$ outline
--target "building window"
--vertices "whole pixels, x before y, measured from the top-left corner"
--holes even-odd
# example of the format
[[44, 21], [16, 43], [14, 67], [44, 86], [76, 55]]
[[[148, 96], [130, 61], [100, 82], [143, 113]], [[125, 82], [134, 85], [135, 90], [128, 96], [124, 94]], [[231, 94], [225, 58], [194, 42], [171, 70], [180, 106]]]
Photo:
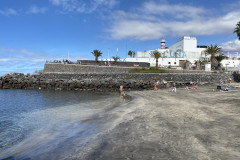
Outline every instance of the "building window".
[[168, 62], [168, 64], [171, 64], [171, 62]]

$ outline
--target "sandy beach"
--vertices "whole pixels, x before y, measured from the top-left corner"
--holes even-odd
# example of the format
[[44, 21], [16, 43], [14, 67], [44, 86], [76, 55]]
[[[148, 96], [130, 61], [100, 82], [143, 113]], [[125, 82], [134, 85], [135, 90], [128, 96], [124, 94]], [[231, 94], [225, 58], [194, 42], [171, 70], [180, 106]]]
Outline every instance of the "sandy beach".
[[[231, 87], [234, 90], [239, 90], [230, 92], [218, 91], [215, 84], [210, 86], [201, 86], [196, 90], [186, 90], [183, 88], [178, 88], [176, 93], [172, 92], [171, 89], [167, 89], [136, 91], [126, 92], [125, 102], [117, 95], [102, 101], [104, 103], [97, 103], [98, 107], [104, 106], [110, 100], [115, 101], [110, 106], [90, 116], [83, 114], [88, 117], [81, 120], [77, 117], [73, 117], [81, 114], [81, 108], [77, 113], [78, 103], [72, 110], [70, 105], [58, 109], [64, 109], [64, 113], [57, 110], [53, 110], [60, 116], [68, 117], [66, 122], [64, 121], [56, 125], [52, 125], [53, 130], [40, 131], [13, 148], [11, 148], [0, 154], [0, 159], [35, 159], [39, 160], [52, 159], [111, 160], [119, 159], [140, 160], [147, 160], [151, 159], [162, 160], [235, 160], [240, 159], [240, 89]], [[74, 109], [77, 114], [71, 114]], [[232, 86], [239, 86], [239, 84], [232, 84]], [[69, 116], [74, 120], [68, 120]], [[50, 117], [54, 116], [52, 111]]]
[[[240, 159], [240, 100], [239, 98], [240, 92], [226, 92], [216, 91], [216, 86], [200, 86], [199, 90], [184, 90], [184, 88], [178, 88], [176, 94], [167, 89], [163, 89], [155, 91], [151, 90], [147, 91], [138, 91], [128, 92], [127, 94], [133, 97], [132, 101], [124, 105], [102, 117], [104, 125], [98, 125], [103, 129], [102, 134], [97, 137], [94, 141], [84, 147], [84, 149], [69, 158], [74, 159], [134, 159], [141, 160], [152, 159], [171, 160], [175, 159], [182, 160], [206, 160], [210, 159], [233, 160]], [[102, 124], [100, 119], [99, 124]]]

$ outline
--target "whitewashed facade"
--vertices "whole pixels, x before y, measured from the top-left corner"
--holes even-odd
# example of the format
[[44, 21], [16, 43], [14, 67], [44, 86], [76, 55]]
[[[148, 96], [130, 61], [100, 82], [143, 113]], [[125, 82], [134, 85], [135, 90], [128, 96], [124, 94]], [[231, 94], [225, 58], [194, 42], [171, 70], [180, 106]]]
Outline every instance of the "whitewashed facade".
[[196, 37], [191, 37], [185, 36], [180, 39], [179, 39], [177, 43], [174, 44], [168, 48], [164, 48], [161, 46], [162, 47], [157, 49], [146, 51], [138, 51], [136, 57], [134, 58], [126, 58], [126, 61], [131, 62], [149, 62], [151, 66], [155, 66], [156, 64], [156, 60], [153, 55], [153, 52], [157, 50], [161, 55], [161, 58], [158, 59], [159, 66], [179, 66], [179, 61], [182, 60], [187, 60], [193, 63], [198, 60], [199, 60], [203, 52], [206, 48], [198, 48], [197, 44], [197, 40]]
[[240, 70], [240, 60], [235, 58], [230, 58], [222, 60], [221, 65], [222, 63], [222, 67], [226, 67], [224, 68], [229, 71], [232, 70]]

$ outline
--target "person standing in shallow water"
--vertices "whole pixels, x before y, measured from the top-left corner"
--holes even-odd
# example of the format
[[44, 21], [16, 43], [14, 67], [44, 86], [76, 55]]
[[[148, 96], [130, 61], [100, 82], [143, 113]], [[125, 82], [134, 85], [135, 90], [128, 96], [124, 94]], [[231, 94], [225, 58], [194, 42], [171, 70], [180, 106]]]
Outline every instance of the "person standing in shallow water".
[[119, 89], [120, 93], [120, 97], [123, 98], [124, 98], [125, 95], [122, 84]]

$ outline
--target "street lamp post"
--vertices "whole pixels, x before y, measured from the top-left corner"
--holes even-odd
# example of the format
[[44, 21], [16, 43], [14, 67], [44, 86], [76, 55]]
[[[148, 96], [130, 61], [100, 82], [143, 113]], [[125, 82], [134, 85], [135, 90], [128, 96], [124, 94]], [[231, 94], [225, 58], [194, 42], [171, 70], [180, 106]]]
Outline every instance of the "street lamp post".
[[108, 63], [109, 61], [109, 52], [110, 48], [108, 48]]
[[230, 65], [226, 63], [226, 73], [227, 71], [227, 65]]

